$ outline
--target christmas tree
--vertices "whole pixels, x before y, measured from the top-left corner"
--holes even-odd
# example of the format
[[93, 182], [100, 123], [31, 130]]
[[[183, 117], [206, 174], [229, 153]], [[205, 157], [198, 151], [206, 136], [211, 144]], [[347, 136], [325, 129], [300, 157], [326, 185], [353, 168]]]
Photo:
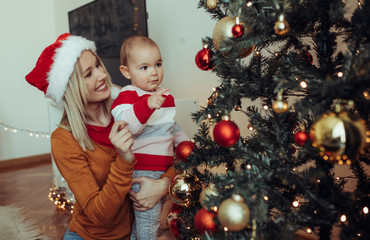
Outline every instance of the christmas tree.
[[[369, 164], [370, 48], [370, 1], [356, 1], [356, 8], [348, 15], [346, 0], [201, 0], [198, 5], [217, 21], [212, 36], [205, 36], [195, 61], [200, 70], [211, 71], [220, 79], [208, 101], [208, 105], [192, 115], [199, 125], [199, 131], [190, 142], [179, 145], [176, 150], [177, 168], [181, 173], [173, 179], [170, 188], [170, 195], [175, 204], [169, 215], [170, 230], [179, 239], [299, 239], [299, 232], [310, 233], [313, 239], [333, 239], [333, 229], [338, 229], [337, 239], [370, 239], [369, 196], [369, 178], [366, 168]], [[351, 172], [345, 177], [335, 177], [334, 167], [348, 166]], [[235, 113], [243, 116], [243, 126], [232, 120]], [[356, 181], [352, 190], [345, 189], [345, 185], [349, 180]], [[240, 128], [248, 128], [250, 134], [240, 134]]]

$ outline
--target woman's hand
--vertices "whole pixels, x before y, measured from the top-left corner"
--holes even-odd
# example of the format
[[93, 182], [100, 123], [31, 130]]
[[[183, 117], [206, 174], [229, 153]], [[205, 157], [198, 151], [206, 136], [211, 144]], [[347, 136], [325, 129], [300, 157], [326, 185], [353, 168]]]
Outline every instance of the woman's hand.
[[141, 211], [145, 211], [151, 209], [157, 202], [161, 200], [162, 197], [168, 193], [171, 180], [168, 176], [157, 180], [145, 177], [138, 177], [132, 179], [132, 183], [139, 183], [141, 186], [140, 191], [137, 193], [131, 190], [129, 192], [130, 198], [133, 202], [133, 206], [135, 210]]
[[115, 148], [117, 152], [122, 158], [128, 162], [133, 162], [135, 158], [131, 148], [133, 141], [132, 135], [126, 126], [127, 126], [127, 123], [123, 121], [118, 121], [113, 124], [111, 131], [109, 135], [109, 138], [111, 142]]

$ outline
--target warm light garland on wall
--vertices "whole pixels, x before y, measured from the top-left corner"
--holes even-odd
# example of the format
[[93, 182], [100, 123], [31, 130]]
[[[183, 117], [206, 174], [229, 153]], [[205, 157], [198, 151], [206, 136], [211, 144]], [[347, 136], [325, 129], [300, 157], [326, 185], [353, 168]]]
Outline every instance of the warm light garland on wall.
[[66, 210], [70, 212], [71, 213], [73, 213], [74, 206], [74, 202], [75, 202], [74, 198], [68, 198], [66, 191], [66, 188], [60, 187], [52, 187], [54, 188], [50, 188], [50, 191], [48, 195], [49, 200], [53, 202], [57, 208], [58, 209], [62, 210]]
[[50, 133], [49, 132], [35, 131], [28, 129], [23, 129], [8, 125], [5, 121], [1, 120], [0, 121], [0, 125], [4, 131], [8, 131], [12, 133], [26, 133], [30, 136], [32, 137], [36, 137], [49, 138], [50, 137]]

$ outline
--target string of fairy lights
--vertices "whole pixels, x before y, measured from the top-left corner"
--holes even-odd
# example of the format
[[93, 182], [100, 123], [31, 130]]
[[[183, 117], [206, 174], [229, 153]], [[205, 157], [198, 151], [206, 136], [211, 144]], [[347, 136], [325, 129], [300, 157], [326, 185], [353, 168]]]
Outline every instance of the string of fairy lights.
[[1, 120], [0, 121], [0, 127], [5, 131], [16, 134], [19, 133], [25, 133], [29, 135], [30, 137], [34, 137], [39, 138], [37, 137], [46, 138], [50, 138], [50, 134], [49, 132], [39, 131], [35, 131], [28, 128], [29, 129], [24, 129], [12, 126], [7, 124], [5, 121]]
[[64, 211], [68, 211], [73, 214], [75, 200], [74, 199], [73, 197], [69, 197], [68, 195], [65, 187], [52, 187], [49, 192], [48, 197], [51, 202], [53, 202], [57, 209], [63, 210]]

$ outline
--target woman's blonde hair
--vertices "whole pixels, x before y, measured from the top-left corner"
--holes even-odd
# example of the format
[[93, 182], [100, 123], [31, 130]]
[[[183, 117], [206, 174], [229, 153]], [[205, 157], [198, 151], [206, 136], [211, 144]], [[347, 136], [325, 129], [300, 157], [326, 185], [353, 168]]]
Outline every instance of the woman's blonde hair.
[[[64, 97], [63, 102], [64, 111], [59, 126], [71, 131], [74, 137], [84, 151], [89, 150], [94, 150], [93, 144], [91, 139], [88, 135], [85, 123], [87, 116], [86, 112], [85, 107], [88, 103], [88, 92], [85, 80], [80, 70], [80, 60], [79, 58], [76, 64], [75, 64], [73, 72], [70, 77], [67, 86]], [[92, 54], [96, 57], [98, 62], [103, 68], [107, 74], [107, 84], [110, 89], [112, 85], [111, 79], [101, 59], [96, 54], [92, 52]], [[102, 102], [105, 112], [110, 115], [110, 112], [112, 101], [110, 97]]]

